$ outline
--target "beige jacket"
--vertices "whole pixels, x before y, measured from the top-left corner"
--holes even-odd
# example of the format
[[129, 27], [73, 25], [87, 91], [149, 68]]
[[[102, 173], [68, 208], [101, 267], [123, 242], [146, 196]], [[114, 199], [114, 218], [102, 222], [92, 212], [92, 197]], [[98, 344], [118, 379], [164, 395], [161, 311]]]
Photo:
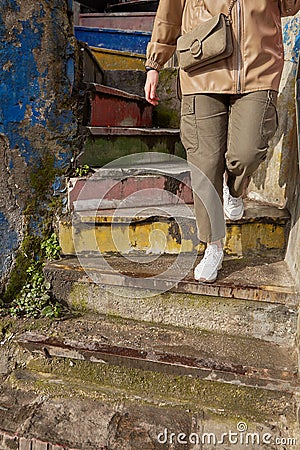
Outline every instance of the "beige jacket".
[[[181, 89], [183, 94], [193, 94], [201, 92], [236, 93], [245, 93], [253, 91], [269, 89], [278, 90], [283, 66], [283, 49], [281, 25], [281, 16], [295, 15], [300, 9], [300, 0], [236, 0], [232, 13], [232, 18], [234, 49], [231, 57], [202, 68], [190, 75], [182, 70], [180, 72]], [[204, 21], [221, 12], [227, 13], [230, 0], [160, 0], [153, 29], [152, 37], [147, 49], [147, 65], [159, 70], [168, 61], [175, 51], [177, 38], [181, 35], [191, 30]]]

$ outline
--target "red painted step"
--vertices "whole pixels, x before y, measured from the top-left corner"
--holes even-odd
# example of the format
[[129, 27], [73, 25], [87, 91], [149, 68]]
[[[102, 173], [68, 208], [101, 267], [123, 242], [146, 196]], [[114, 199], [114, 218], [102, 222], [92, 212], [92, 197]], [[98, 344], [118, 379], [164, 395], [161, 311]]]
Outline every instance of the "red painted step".
[[[160, 165], [158, 163], [156, 171], [152, 164], [151, 168], [144, 167], [110, 168], [99, 169], [89, 178], [72, 178], [69, 183], [69, 191], [68, 193], [70, 209], [81, 210], [116, 208], [122, 203], [122, 207], [143, 206], [148, 205], [175, 204], [183, 202], [187, 204], [193, 203], [193, 198], [190, 186], [190, 174], [187, 165], [182, 164], [174, 165], [169, 164], [168, 168], [165, 163]], [[132, 195], [138, 192], [138, 195]]]
[[142, 31], [152, 31], [155, 16], [156, 12], [133, 12], [129, 13], [123, 12], [118, 13], [88, 13], [80, 14], [79, 19], [79, 26], [102, 28], [117, 29], [129, 30]]
[[106, 86], [94, 83], [90, 83], [88, 86], [90, 93], [90, 105], [91, 109], [90, 124], [93, 127], [152, 127], [152, 107], [144, 98], [137, 95], [131, 94], [121, 90]]

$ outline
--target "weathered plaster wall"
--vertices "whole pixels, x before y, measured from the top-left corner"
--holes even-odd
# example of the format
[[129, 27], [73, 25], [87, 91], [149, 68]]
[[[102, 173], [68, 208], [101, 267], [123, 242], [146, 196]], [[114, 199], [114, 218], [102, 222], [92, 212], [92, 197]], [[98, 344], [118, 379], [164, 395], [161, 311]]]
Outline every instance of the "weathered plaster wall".
[[297, 64], [300, 47], [300, 13], [296, 16], [282, 19], [282, 26], [285, 51], [285, 64], [281, 82], [278, 100], [278, 112], [279, 124], [278, 129], [271, 143], [266, 161], [262, 164], [254, 175], [251, 183], [249, 187], [249, 193], [250, 197], [260, 200], [278, 204], [282, 206], [286, 205], [290, 181], [290, 173], [294, 159], [293, 155], [297, 150], [294, 144], [295, 116], [295, 81], [297, 69]]
[[[300, 292], [300, 164], [299, 160], [300, 148], [299, 144], [300, 122], [300, 65], [297, 77], [298, 90], [297, 94], [298, 102], [298, 128], [295, 126], [293, 130], [293, 140], [291, 148], [292, 150], [291, 155], [290, 174], [289, 172], [290, 181], [288, 185], [287, 197], [288, 201], [287, 205], [291, 214], [291, 228], [286, 255], [286, 261], [294, 277], [298, 291]], [[299, 326], [300, 324], [300, 316], [299, 318]], [[300, 334], [300, 326], [299, 328], [299, 336]]]
[[2, 287], [12, 266], [25, 234], [41, 234], [43, 230], [43, 221], [52, 199], [54, 181], [56, 190], [60, 190], [60, 185], [63, 181], [61, 176], [65, 168], [69, 165], [72, 153], [71, 151], [77, 131], [77, 122], [75, 114], [76, 98], [72, 95], [75, 73], [75, 42], [73, 37], [72, 16], [72, 0], [4, 0], [0, 4], [0, 155], [2, 164], [0, 166], [0, 279]]

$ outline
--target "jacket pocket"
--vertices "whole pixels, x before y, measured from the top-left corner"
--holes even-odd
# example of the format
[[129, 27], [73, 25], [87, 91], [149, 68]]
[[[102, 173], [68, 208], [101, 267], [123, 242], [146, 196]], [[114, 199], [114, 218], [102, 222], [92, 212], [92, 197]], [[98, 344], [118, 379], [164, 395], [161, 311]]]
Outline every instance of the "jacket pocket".
[[262, 119], [260, 132], [261, 138], [261, 143], [260, 148], [265, 148], [269, 146], [269, 142], [275, 134], [278, 127], [278, 116], [276, 104], [277, 102], [277, 93], [274, 91], [269, 91], [268, 96], [265, 107], [264, 113]]
[[182, 143], [185, 148], [186, 152], [195, 152], [198, 148], [199, 144], [198, 141], [196, 121], [195, 108], [195, 95], [189, 95], [187, 96], [183, 96], [182, 100], [181, 109], [181, 118], [180, 135]]

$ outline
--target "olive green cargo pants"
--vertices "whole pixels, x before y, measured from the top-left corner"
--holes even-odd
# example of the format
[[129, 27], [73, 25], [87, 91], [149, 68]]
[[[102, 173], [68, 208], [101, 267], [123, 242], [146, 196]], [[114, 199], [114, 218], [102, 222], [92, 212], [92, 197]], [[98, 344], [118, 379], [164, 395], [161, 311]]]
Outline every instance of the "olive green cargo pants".
[[229, 94], [208, 94], [186, 95], [182, 97], [181, 114], [181, 139], [187, 153], [187, 159], [191, 166], [192, 184], [194, 194], [195, 210], [199, 239], [204, 242], [210, 242], [225, 238], [225, 228], [223, 211], [221, 211], [223, 195], [223, 177], [225, 170], [228, 175], [228, 185], [232, 196], [239, 197], [242, 193], [244, 184], [266, 157], [269, 141], [274, 135], [278, 125], [276, 106], [277, 92], [270, 90], [263, 90], [241, 95]]

